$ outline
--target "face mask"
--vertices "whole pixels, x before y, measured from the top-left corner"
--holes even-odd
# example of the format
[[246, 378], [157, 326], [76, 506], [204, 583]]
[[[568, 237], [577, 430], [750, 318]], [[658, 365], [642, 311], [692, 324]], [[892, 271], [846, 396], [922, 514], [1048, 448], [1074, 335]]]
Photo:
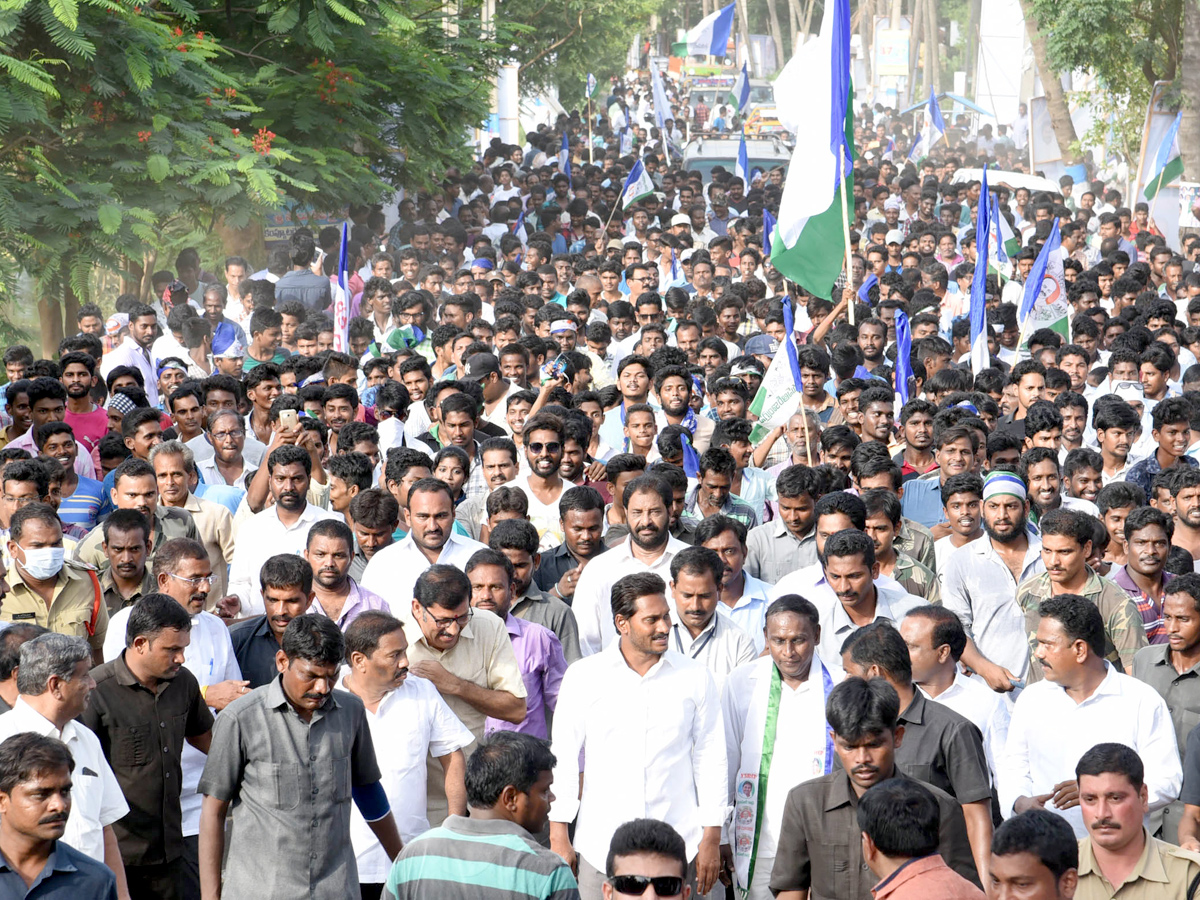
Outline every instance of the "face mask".
[[28, 549], [22, 548], [22, 552], [25, 558], [21, 564], [30, 577], [36, 580], [47, 580], [58, 575], [62, 568], [65, 554], [64, 548], [58, 547]]

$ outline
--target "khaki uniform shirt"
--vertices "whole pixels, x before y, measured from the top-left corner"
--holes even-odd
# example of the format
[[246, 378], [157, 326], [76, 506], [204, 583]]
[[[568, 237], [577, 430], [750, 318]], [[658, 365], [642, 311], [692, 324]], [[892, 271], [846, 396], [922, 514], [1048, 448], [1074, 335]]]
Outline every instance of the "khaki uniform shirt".
[[[1141, 616], [1135, 603], [1124, 590], [1111, 582], [1101, 578], [1088, 568], [1089, 578], [1080, 594], [1095, 603], [1105, 621], [1105, 658], [1123, 673], [1132, 673], [1134, 657], [1139, 649], [1148, 645]], [[1043, 678], [1041, 665], [1034, 655], [1038, 625], [1040, 621], [1039, 604], [1052, 596], [1052, 588], [1048, 573], [1043, 572], [1028, 578], [1018, 586], [1016, 597], [1017, 605], [1024, 611], [1031, 655], [1028, 684]]]
[[1125, 900], [1185, 900], [1190, 883], [1200, 872], [1200, 854], [1184, 850], [1174, 845], [1153, 838], [1143, 829], [1146, 844], [1137, 865], [1124, 882], [1114, 888], [1102, 874], [1093, 853], [1090, 837], [1079, 840], [1078, 884], [1074, 900], [1110, 900], [1115, 897]]
[[[183, 537], [200, 540], [199, 532], [190, 514], [184, 510], [160, 505], [155, 510], [155, 524], [151, 554], [147, 562], [147, 568], [152, 570], [153, 558], [158, 549], [166, 540]], [[98, 569], [104, 565], [107, 561], [103, 551], [103, 524], [95, 527], [76, 545], [72, 558]]]
[[126, 607], [131, 606], [145, 595], [157, 591], [156, 581], [148, 568], [144, 573], [142, 581], [138, 588], [128, 597], [122, 595], [113, 578], [110, 567], [106, 566], [99, 576], [99, 580], [105, 604], [110, 616]]
[[[59, 574], [49, 605], [26, 584], [18, 567], [14, 565], [8, 572], [9, 591], [0, 607], [0, 622], [35, 624], [65, 635], [86, 638], [93, 650], [101, 653], [108, 626], [108, 611], [102, 599], [96, 610], [96, 588], [88, 566], [67, 560]], [[87, 627], [92, 620], [94, 608], [96, 612], [94, 632], [89, 636]]]

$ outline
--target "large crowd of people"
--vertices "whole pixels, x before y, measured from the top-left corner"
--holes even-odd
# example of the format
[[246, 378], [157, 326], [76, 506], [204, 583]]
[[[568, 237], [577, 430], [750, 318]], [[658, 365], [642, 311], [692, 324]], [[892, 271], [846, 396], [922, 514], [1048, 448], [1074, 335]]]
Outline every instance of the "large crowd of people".
[[[20, 344], [6, 347], [0, 446], [0, 897], [134, 898], [668, 898], [867, 900], [871, 898], [1192, 898], [1200, 873], [1200, 241], [1166, 234], [1103, 179], [1037, 192], [994, 178], [989, 190], [1021, 248], [986, 279], [988, 367], [971, 371], [969, 311], [981, 184], [954, 173], [989, 163], [1021, 168], [1013, 137], [959, 123], [924, 157], [906, 162], [910, 128], [881, 105], [858, 110], [850, 269], [818, 297], [787, 281], [764, 250], [763, 212], [778, 213], [785, 171], [687, 170], [678, 152], [686, 135], [713, 125], [670, 78], [671, 115], [654, 116], [649, 81], [633, 75], [596, 96], [597, 120], [565, 115], [513, 146], [494, 140], [470, 169], [440, 172], [389, 215], [376, 205], [352, 206], [345, 228], [298, 229], [263, 259], [182, 252], [146, 297], [123, 295], [79, 308], [76, 330], [46, 359]], [[1065, 329], [1025, 329], [1017, 314], [1034, 261], [1057, 222], [1071, 311]], [[759, 388], [792, 343], [799, 377], [784, 416], [760, 421]], [[898, 313], [912, 332], [907, 403], [896, 392]], [[622, 186], [639, 159], [655, 190], [622, 204]]]

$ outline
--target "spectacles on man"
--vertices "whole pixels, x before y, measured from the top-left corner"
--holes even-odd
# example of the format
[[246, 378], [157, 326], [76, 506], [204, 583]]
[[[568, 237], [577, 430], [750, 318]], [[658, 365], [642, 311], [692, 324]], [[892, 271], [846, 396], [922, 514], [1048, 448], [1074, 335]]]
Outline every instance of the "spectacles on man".
[[213, 575], [200, 576], [192, 578], [186, 578], [172, 573], [168, 573], [170, 577], [174, 578], [183, 582], [194, 588], [207, 584], [210, 588], [215, 580]]
[[553, 454], [558, 453], [561, 449], [563, 445], [559, 442], [550, 442], [544, 443], [536, 442], [532, 442], [527, 444], [529, 450], [535, 455], [540, 454], [544, 451]]
[[227, 440], [242, 438], [245, 434], [245, 430], [233, 430], [227, 431], [213, 433], [212, 437], [214, 440], [223, 442]]
[[655, 877], [639, 875], [617, 875], [608, 879], [615, 893], [628, 896], [642, 896], [648, 887], [653, 886], [657, 897], [673, 897], [682, 893], [683, 879], [677, 876], [659, 876]]
[[468, 612], [462, 615], [453, 617], [441, 617], [433, 616], [423, 609], [423, 614], [433, 621], [437, 627], [443, 629], [455, 624], [460, 628], [465, 627], [473, 617], [475, 611], [472, 607]]

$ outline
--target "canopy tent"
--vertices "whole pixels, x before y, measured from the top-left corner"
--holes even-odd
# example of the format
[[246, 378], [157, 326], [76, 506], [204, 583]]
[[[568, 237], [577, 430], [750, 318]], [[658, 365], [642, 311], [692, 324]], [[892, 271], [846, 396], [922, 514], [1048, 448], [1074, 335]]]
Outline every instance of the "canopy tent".
[[[954, 103], [962, 106], [968, 110], [980, 115], [996, 118], [994, 114], [959, 95], [947, 92], [936, 95], [939, 106], [944, 99], [949, 99]], [[929, 101], [925, 100], [898, 113], [897, 116], [904, 116], [916, 111], [926, 108]]]

